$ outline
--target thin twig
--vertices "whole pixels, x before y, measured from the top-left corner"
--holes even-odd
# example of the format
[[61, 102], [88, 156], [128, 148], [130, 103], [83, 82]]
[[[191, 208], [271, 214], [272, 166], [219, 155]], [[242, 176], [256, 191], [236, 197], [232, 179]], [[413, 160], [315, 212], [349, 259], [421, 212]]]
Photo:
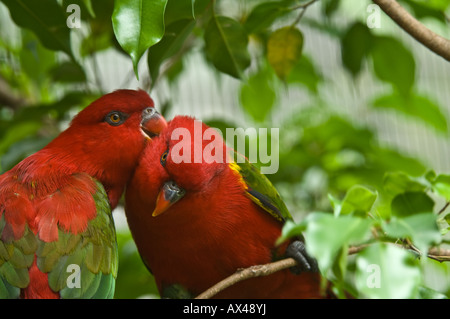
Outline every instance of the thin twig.
[[428, 252], [428, 257], [437, 261], [442, 262], [450, 261], [450, 251], [449, 249], [445, 249], [438, 247], [433, 247], [435, 248], [431, 248]]
[[447, 39], [433, 32], [417, 20], [396, 1], [394, 0], [372, 0], [376, 4], [394, 21], [404, 30], [429, 49], [442, 57], [448, 61], [450, 61], [450, 40]]
[[[219, 282], [196, 297], [196, 299], [207, 299], [211, 298], [227, 288], [236, 284], [241, 281], [257, 277], [270, 275], [276, 272], [296, 266], [297, 262], [292, 258], [288, 258], [262, 265], [256, 265], [244, 269], [240, 269], [230, 276]], [[431, 248], [429, 251], [427, 256], [432, 259], [436, 260], [440, 262], [450, 261], [450, 250], [438, 248]], [[349, 255], [357, 254], [371, 244], [364, 244], [362, 245], [349, 247], [348, 254]], [[404, 244], [396, 244], [396, 245], [414, 250], [418, 255], [422, 254], [411, 244], [406, 243]]]
[[290, 9], [292, 10], [301, 9], [301, 11], [299, 15], [298, 15], [296, 19], [292, 24], [292, 26], [293, 26], [297, 25], [305, 13], [308, 7], [317, 1], [319, 0], [311, 0], [307, 2], [300, 4]]
[[348, 251], [348, 255], [351, 255], [356, 254], [363, 250], [365, 248], [369, 246], [369, 244], [362, 244], [364, 245], [356, 246], [349, 247]]
[[226, 278], [210, 288], [196, 297], [196, 299], [208, 299], [214, 296], [218, 293], [231, 286], [241, 281], [251, 278], [262, 276], [267, 276], [276, 272], [289, 268], [294, 267], [298, 263], [292, 258], [287, 258], [272, 263], [261, 265], [251, 266], [251, 267], [239, 270], [232, 275]]
[[313, 4], [315, 2], [319, 0], [312, 0], [308, 1], [309, 2], [299, 4], [291, 8], [291, 10], [295, 10], [300, 8], [305, 9], [309, 6]]
[[443, 213], [447, 208], [450, 204], [450, 202], [446, 202], [446, 203], [443, 208], [439, 211], [437, 215], [439, 215]]

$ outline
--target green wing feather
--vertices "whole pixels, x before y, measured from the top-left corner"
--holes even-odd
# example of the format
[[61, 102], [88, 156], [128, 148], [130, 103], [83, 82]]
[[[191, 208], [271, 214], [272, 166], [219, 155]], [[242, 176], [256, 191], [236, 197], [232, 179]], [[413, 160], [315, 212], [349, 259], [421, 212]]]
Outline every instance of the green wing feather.
[[233, 150], [233, 157], [234, 161], [229, 164], [230, 168], [241, 176], [247, 196], [252, 199], [255, 203], [275, 218], [283, 223], [287, 220], [292, 220], [292, 217], [276, 189], [267, 177], [261, 173], [257, 167], [248, 161], [248, 159]]
[[[37, 248], [37, 241], [35, 236], [28, 227], [26, 227], [23, 236], [16, 240], [12, 239], [8, 240], [0, 240], [0, 299], [17, 299], [20, 295], [20, 288], [25, 288], [29, 283], [28, 268], [32, 265], [34, 258], [34, 254]], [[7, 232], [7, 225], [5, 221], [5, 215], [4, 213], [0, 219], [0, 238], [2, 238], [3, 232]]]
[[97, 211], [97, 216], [89, 222], [86, 231], [75, 235], [59, 229], [58, 241], [48, 242], [39, 241], [39, 247], [37, 251], [37, 264], [40, 270], [48, 274], [49, 286], [55, 291], [59, 291], [61, 298], [68, 299], [81, 298], [85, 299], [90, 298], [100, 299], [113, 297], [118, 266], [118, 254], [114, 223], [106, 192], [101, 184], [97, 182], [98, 190], [94, 195]]
[[0, 299], [11, 298], [19, 298], [21, 288], [27, 287], [30, 281], [29, 270], [36, 256], [38, 268], [43, 272], [48, 274], [49, 285], [52, 290], [60, 293], [61, 298], [113, 298], [118, 266], [118, 255], [115, 229], [111, 210], [106, 192], [100, 183], [96, 181], [97, 189], [93, 195], [96, 206], [96, 217], [88, 222], [86, 230], [77, 234], [67, 232], [60, 228], [58, 230], [58, 240], [50, 242], [41, 241], [26, 225], [22, 238], [16, 239], [10, 235], [10, 226], [5, 220], [5, 213], [0, 218], [0, 257]]

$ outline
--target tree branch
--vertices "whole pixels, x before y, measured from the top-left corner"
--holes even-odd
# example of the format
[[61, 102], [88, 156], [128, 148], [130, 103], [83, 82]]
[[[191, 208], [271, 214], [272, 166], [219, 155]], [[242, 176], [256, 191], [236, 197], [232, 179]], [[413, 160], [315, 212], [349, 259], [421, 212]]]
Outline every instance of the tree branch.
[[[242, 269], [237, 270], [235, 273], [221, 281], [197, 296], [196, 299], [207, 299], [211, 298], [220, 292], [231, 286], [232, 286], [241, 281], [257, 277], [270, 275], [276, 272], [296, 266], [297, 262], [292, 258], [287, 258], [278, 261], [262, 265], [257, 265]], [[428, 253], [427, 257], [441, 262], [450, 261], [450, 250], [438, 248], [431, 248]], [[371, 244], [364, 244], [362, 245], [349, 247], [348, 255], [352, 255], [361, 251]], [[406, 246], [410, 248], [409, 245]], [[419, 256], [420, 252], [418, 252]]]
[[450, 250], [446, 249], [438, 248], [431, 248], [428, 253], [428, 258], [430, 258], [440, 262], [450, 261]]
[[433, 32], [417, 20], [396, 1], [394, 0], [373, 0], [373, 2], [379, 6], [385, 13], [403, 29], [418, 41], [428, 48], [448, 61], [450, 61], [450, 40], [447, 39]]
[[252, 278], [262, 276], [267, 276], [274, 273], [297, 265], [297, 262], [292, 258], [288, 258], [267, 264], [261, 265], [252, 266], [244, 269], [240, 269], [230, 276], [221, 281], [196, 297], [196, 299], [209, 299], [223, 290], [241, 281]]

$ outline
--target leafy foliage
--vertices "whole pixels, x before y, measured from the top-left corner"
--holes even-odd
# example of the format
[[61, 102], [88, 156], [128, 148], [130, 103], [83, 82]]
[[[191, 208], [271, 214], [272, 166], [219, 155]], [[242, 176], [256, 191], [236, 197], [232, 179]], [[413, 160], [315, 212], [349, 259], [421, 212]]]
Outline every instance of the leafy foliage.
[[[331, 71], [318, 69], [316, 56], [303, 52], [310, 39], [302, 32], [305, 24], [340, 44], [340, 67], [357, 83], [365, 72], [389, 91], [374, 96], [369, 103], [360, 108], [374, 112], [386, 110], [428, 127], [432, 133], [448, 138], [448, 123], [442, 106], [419, 87], [420, 68], [410, 48], [397, 34], [388, 34], [369, 28], [363, 19], [351, 18], [346, 24], [335, 21], [346, 14], [341, 0], [247, 0], [145, 0], [138, 1], [114, 0], [19, 0], [0, 0], [18, 30], [18, 39], [0, 35], [0, 93], [0, 171], [4, 172], [29, 154], [41, 148], [63, 128], [74, 112], [103, 93], [101, 81], [90, 66], [106, 50], [114, 50], [129, 56], [135, 77], [147, 79], [153, 89], [163, 82], [172, 85], [185, 70], [184, 63], [191, 52], [200, 52], [208, 68], [218, 74], [235, 78], [239, 86], [237, 97], [243, 112], [255, 126], [273, 126], [272, 115], [282, 110], [284, 94], [296, 90], [305, 91], [311, 103], [299, 101], [294, 115], [282, 120], [279, 145], [279, 171], [269, 177], [283, 196], [293, 215], [304, 218], [297, 223], [288, 222], [279, 241], [303, 232], [308, 250], [317, 258], [324, 278], [339, 297], [352, 296], [366, 298], [441, 298], [450, 295], [450, 285], [436, 289], [424, 278], [427, 269], [448, 277], [448, 263], [439, 264], [426, 256], [429, 250], [435, 258], [448, 243], [450, 215], [446, 209], [450, 198], [450, 175], [436, 173], [419, 159], [382, 144], [372, 127], [356, 123], [349, 116], [322, 102], [323, 87]], [[118, 233], [120, 260], [116, 298], [134, 298], [144, 295], [158, 295], [153, 279], [141, 262], [130, 234], [125, 231]], [[450, 7], [448, 0], [401, 0], [415, 17], [441, 25], [446, 25], [445, 13]], [[68, 4], [75, 4], [80, 8], [81, 30], [67, 27]], [[238, 121], [216, 119], [208, 124], [221, 128], [238, 126]], [[0, 30], [13, 27], [0, 20]], [[244, 136], [247, 146], [256, 140]], [[308, 15], [314, 5], [319, 14]], [[4, 81], [8, 90], [1, 90]]]

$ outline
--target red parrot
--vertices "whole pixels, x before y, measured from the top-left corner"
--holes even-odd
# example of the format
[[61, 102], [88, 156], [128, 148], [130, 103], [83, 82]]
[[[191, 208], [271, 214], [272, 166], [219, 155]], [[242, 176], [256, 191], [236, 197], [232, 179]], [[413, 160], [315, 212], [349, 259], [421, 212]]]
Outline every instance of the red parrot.
[[221, 136], [212, 134], [207, 125], [186, 116], [178, 116], [169, 122], [167, 127], [147, 145], [133, 176], [127, 186], [125, 197], [125, 209], [128, 223], [139, 252], [145, 264], [153, 274], [162, 297], [174, 297], [178, 288], [184, 296], [196, 296], [241, 268], [268, 263], [289, 255], [299, 261], [298, 274], [289, 269], [264, 277], [252, 278], [238, 283], [220, 292], [215, 298], [321, 298], [320, 279], [316, 261], [307, 254], [302, 237], [280, 246], [275, 246], [285, 220], [292, 218], [276, 190], [267, 178], [254, 166], [246, 160], [234, 160], [237, 153], [227, 147]]
[[145, 91], [119, 90], [103, 96], [89, 105], [74, 118], [68, 128], [41, 150], [26, 158], [0, 177], [0, 298], [113, 298], [117, 269], [118, 255], [112, 211], [116, 206], [127, 182], [132, 175], [140, 154], [148, 140], [158, 134], [167, 124], [154, 108], [154, 103]]

